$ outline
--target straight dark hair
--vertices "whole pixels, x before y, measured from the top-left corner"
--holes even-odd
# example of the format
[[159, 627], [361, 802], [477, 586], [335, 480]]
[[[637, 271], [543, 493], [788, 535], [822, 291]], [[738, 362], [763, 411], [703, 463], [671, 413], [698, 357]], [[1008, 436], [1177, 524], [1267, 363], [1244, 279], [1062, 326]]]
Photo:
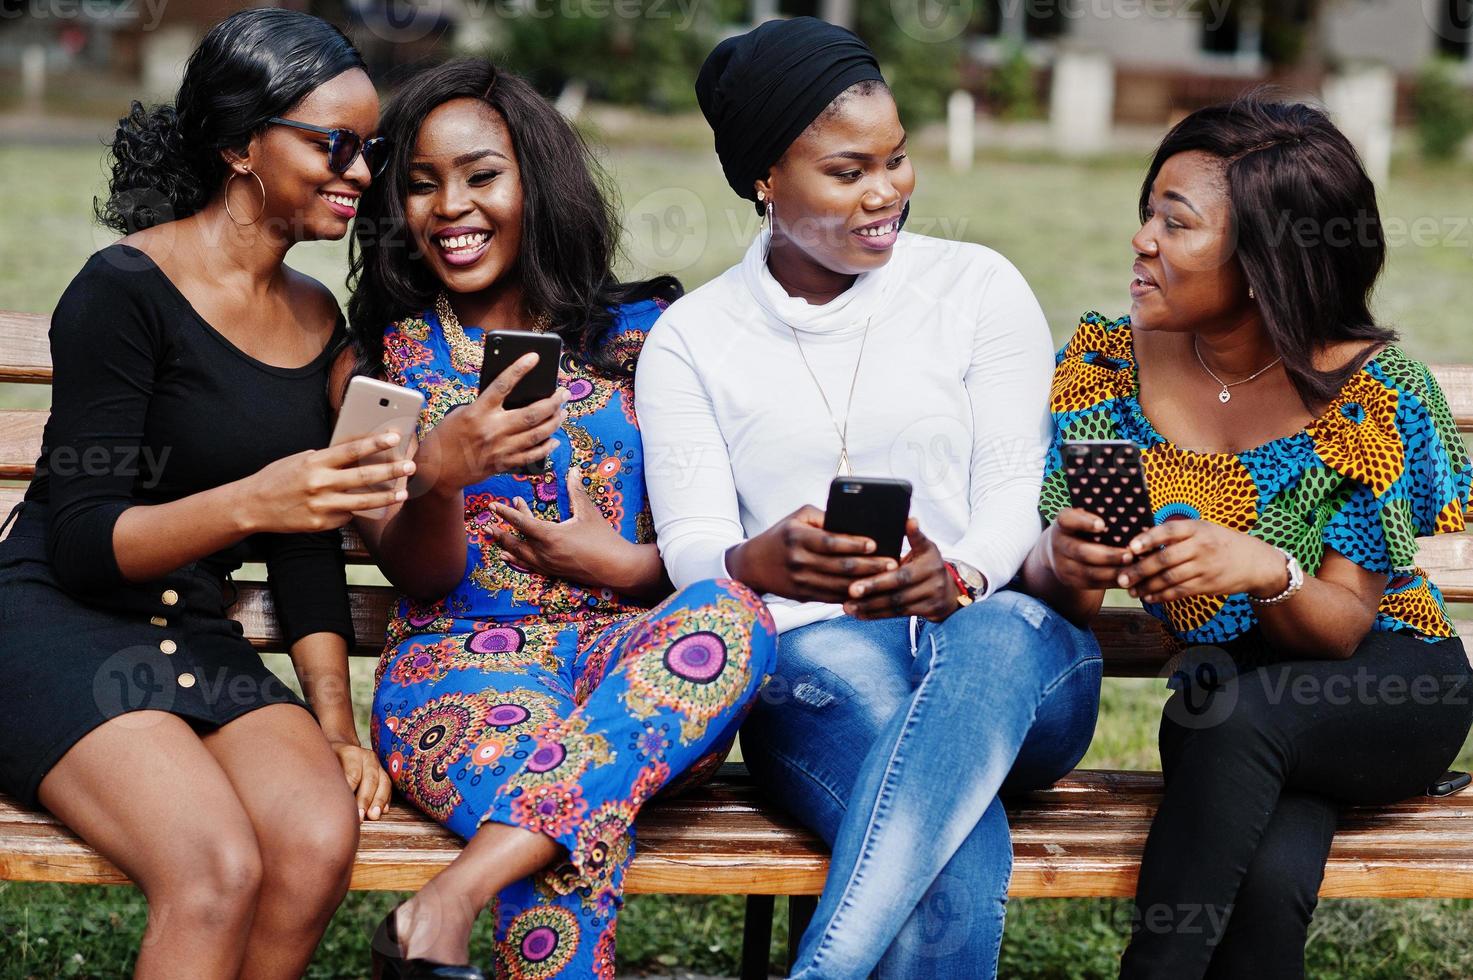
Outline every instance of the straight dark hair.
[[[1194, 112], [1172, 129], [1159, 146], [1141, 188], [1140, 215], [1145, 222], [1152, 187], [1165, 161], [1183, 152], [1201, 151], [1224, 160], [1236, 257], [1254, 294], [1270, 338], [1302, 400], [1310, 407], [1331, 401], [1376, 346], [1397, 340], [1396, 332], [1376, 323], [1369, 307], [1372, 290], [1385, 264], [1386, 248], [1375, 188], [1354, 148], [1323, 111], [1303, 103], [1277, 102], [1257, 94]], [[1321, 372], [1315, 365], [1315, 354], [1327, 344], [1348, 340], [1366, 342], [1362, 353], [1341, 369]]]
[[420, 125], [435, 108], [454, 99], [472, 98], [491, 106], [505, 120], [519, 165], [523, 194], [521, 253], [516, 264], [530, 312], [546, 314], [568, 349], [608, 376], [632, 377], [635, 363], [616, 359], [606, 342], [614, 323], [613, 306], [651, 298], [674, 300], [684, 291], [676, 278], [664, 276], [644, 282], [620, 283], [613, 271], [619, 227], [605, 177], [580, 135], [529, 82], [482, 59], [461, 59], [425, 70], [408, 79], [382, 113], [380, 132], [392, 140], [393, 154], [383, 174], [372, 182], [360, 202], [350, 251], [350, 334], [357, 356], [356, 374], [382, 375], [385, 329], [392, 321], [427, 309], [442, 286], [413, 251], [404, 213], [410, 163]]

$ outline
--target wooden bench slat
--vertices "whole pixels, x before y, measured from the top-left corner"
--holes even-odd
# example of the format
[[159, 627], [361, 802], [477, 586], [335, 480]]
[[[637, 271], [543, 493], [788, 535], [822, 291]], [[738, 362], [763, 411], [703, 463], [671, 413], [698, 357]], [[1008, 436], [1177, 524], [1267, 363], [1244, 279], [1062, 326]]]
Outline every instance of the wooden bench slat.
[[[1094, 630], [1106, 655], [1106, 675], [1114, 677], [1159, 677], [1166, 661], [1161, 623], [1139, 609], [1109, 609], [1094, 623]], [[388, 620], [395, 598], [395, 591], [389, 587], [356, 585], [350, 588], [350, 601], [357, 643], [352, 651], [355, 655], [376, 656], [381, 653]], [[263, 582], [237, 581], [238, 600], [231, 610], [231, 616], [241, 622], [245, 636], [257, 649], [279, 651], [282, 646], [281, 632], [271, 604], [269, 587]], [[6, 512], [24, 491], [18, 488], [0, 488], [0, 512]], [[1464, 636], [1473, 636], [1473, 623], [1459, 622], [1457, 627]]]
[[49, 414], [46, 410], [0, 409], [0, 479], [29, 480], [31, 476], [42, 445], [44, 425]]
[[1465, 432], [1473, 428], [1473, 364], [1433, 363], [1428, 365], [1442, 390], [1457, 425]]
[[[827, 870], [826, 847], [789, 815], [766, 806], [743, 768], [727, 766], [712, 784], [647, 806], [638, 824], [639, 849], [626, 882], [629, 893], [818, 895]], [[1016, 852], [1010, 893], [1017, 897], [1131, 897], [1139, 859], [1161, 790], [1160, 775], [1155, 773], [1078, 771], [1048, 790], [1020, 795], [1007, 801]], [[1347, 809], [1330, 854], [1321, 894], [1326, 897], [1473, 897], [1473, 793], [1446, 799], [1417, 798], [1385, 807]], [[124, 884], [126, 878], [47, 814], [23, 809], [0, 795], [0, 880]], [[384, 820], [364, 824], [351, 887], [361, 889], [417, 889], [460, 851], [460, 840], [397, 799]], [[1108, 610], [1096, 624], [1110, 676], [1158, 676], [1165, 663], [1160, 624], [1140, 610]], [[0, 382], [49, 383], [51, 378], [46, 315], [0, 313]], [[1418, 559], [1452, 602], [1473, 602], [1473, 538], [1472, 534], [1425, 540]], [[46, 411], [0, 410], [0, 479], [29, 480], [40, 449]], [[265, 583], [241, 581], [233, 612], [251, 643], [260, 649], [281, 650], [281, 637]], [[394, 594], [388, 587], [353, 586], [351, 600], [359, 654], [378, 655]], [[1473, 365], [1433, 366], [1460, 427], [1473, 430]], [[349, 531], [343, 544], [349, 562], [369, 561], [360, 539]], [[23, 487], [0, 487], [0, 514], [23, 496]], [[1473, 624], [1459, 624], [1462, 632], [1473, 636]]]
[[[768, 810], [744, 769], [728, 765], [713, 783], [673, 799], [658, 799], [646, 808], [636, 829], [640, 846], [627, 880], [629, 893], [738, 894], [818, 894], [826, 873], [827, 855], [822, 843], [784, 814]], [[1011, 894], [1015, 897], [1128, 897], [1133, 894], [1139, 858], [1162, 786], [1158, 773], [1083, 771], [1071, 774], [1052, 789], [1024, 794], [1008, 802], [1015, 854]], [[1333, 846], [1321, 894], [1326, 897], [1473, 897], [1473, 795], [1434, 800], [1425, 797], [1386, 807], [1349, 809]], [[460, 840], [397, 799], [384, 820], [364, 823], [352, 887], [361, 890], [417, 888], [459, 852]], [[26, 811], [0, 796], [0, 877], [11, 880], [122, 883], [125, 878], [46, 814]]]
[[[1461, 535], [1443, 535], [1422, 539], [1417, 562], [1426, 570], [1450, 602], [1473, 602], [1473, 533]], [[0, 479], [29, 480], [34, 470], [34, 463], [39, 453], [46, 412], [36, 410], [0, 410]], [[372, 560], [356, 531], [350, 527], [345, 529], [345, 557], [353, 564], [371, 564]], [[0, 502], [8, 513], [9, 506], [23, 494], [23, 490], [15, 488], [0, 488]], [[1473, 367], [1468, 372], [1473, 379]]]
[[[397, 595], [392, 588], [385, 586], [359, 586], [350, 587], [350, 608], [357, 642], [351, 652], [356, 655], [379, 655], [383, 650], [388, 620]], [[281, 651], [283, 644], [279, 623], [272, 607], [269, 586], [259, 582], [236, 582], [238, 600], [228, 611], [229, 615], [241, 623], [246, 638], [259, 650]]]
[[52, 369], [48, 338], [49, 315], [0, 311], [0, 382], [35, 383], [49, 384], [52, 378]]

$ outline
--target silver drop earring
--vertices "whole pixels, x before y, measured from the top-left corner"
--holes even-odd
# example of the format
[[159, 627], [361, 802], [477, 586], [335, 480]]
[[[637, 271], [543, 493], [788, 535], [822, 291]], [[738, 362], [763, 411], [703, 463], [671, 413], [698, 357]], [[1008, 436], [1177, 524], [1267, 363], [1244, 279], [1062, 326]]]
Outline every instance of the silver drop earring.
[[769, 237], [764, 257], [764, 261], [770, 256], [772, 245], [772, 241], [775, 234], [775, 227], [773, 222], [774, 216], [774, 206], [772, 200], [765, 200], [765, 213], [764, 217], [769, 233]]

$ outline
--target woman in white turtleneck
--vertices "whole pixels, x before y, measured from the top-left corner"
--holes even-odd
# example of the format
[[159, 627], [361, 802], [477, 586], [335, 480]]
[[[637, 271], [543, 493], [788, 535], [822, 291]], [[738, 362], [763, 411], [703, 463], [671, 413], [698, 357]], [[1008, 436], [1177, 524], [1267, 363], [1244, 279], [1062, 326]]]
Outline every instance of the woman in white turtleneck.
[[[802, 18], [768, 24], [717, 47], [697, 88], [730, 183], [764, 212], [767, 224], [740, 264], [674, 303], [656, 323], [643, 349], [636, 374], [636, 399], [659, 549], [674, 584], [729, 575], [764, 594], [779, 629], [778, 666], [742, 733], [745, 759], [766, 790], [832, 844], [833, 858], [822, 899], [800, 948], [792, 976], [974, 978], [995, 974], [1012, 852], [999, 790], [1046, 786], [1070, 770], [1089, 745], [1098, 708], [1100, 659], [1094, 639], [1036, 600], [1007, 589], [1040, 534], [1039, 489], [1050, 433], [1051, 342], [1040, 308], [1018, 271], [991, 249], [899, 232], [915, 180], [893, 99], [857, 38], [833, 26]], [[910, 480], [914, 493], [902, 561], [876, 557], [872, 540], [823, 532], [823, 506], [831, 478], [839, 473]], [[803, 124], [762, 163], [728, 129], [766, 118], [794, 119]], [[812, 61], [833, 57], [833, 73]]]
[[[654, 481], [659, 550], [674, 581], [717, 577], [737, 571], [726, 563], [729, 548], [780, 523], [800, 505], [824, 506], [830, 480], [839, 472], [840, 433], [848, 409], [847, 451], [853, 475], [902, 477], [913, 484], [912, 514], [945, 558], [977, 570], [977, 599], [1007, 586], [1039, 535], [1038, 503], [1043, 461], [1051, 433], [1047, 402], [1053, 359], [1042, 313], [1028, 286], [1013, 266], [991, 249], [899, 232], [887, 261], [820, 306], [788, 294], [767, 266], [771, 231], [764, 228], [738, 265], [676, 303], [660, 318], [639, 363], [638, 406], [651, 468], [663, 471]], [[780, 592], [767, 596], [780, 631], [843, 615], [839, 603], [793, 599]]]

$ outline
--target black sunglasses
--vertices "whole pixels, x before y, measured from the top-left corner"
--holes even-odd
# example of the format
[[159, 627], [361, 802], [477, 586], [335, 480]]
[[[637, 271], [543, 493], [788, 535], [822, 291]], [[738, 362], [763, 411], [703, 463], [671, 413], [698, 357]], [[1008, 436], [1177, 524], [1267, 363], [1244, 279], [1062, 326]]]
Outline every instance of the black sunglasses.
[[364, 141], [354, 130], [338, 128], [327, 128], [279, 117], [270, 117], [268, 123], [286, 126], [328, 136], [328, 166], [331, 171], [340, 175], [346, 173], [361, 152], [372, 177], [378, 177], [389, 162], [390, 144], [386, 137], [375, 137]]

